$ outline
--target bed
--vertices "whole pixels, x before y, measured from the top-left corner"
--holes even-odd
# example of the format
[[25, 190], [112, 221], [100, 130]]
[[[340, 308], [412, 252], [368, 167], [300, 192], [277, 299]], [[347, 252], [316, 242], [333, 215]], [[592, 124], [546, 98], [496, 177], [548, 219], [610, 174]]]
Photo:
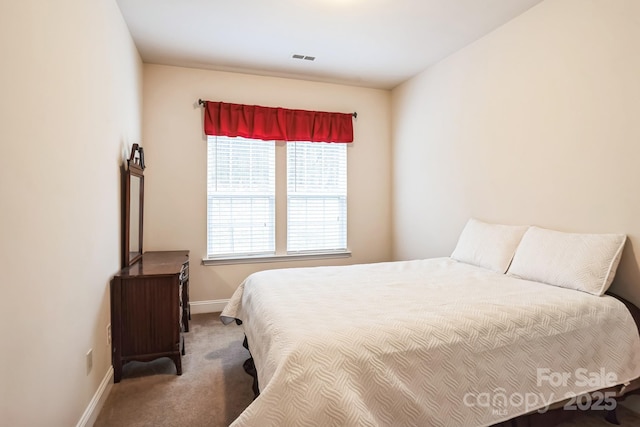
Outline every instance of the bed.
[[[258, 396], [231, 426], [488, 426], [546, 409], [569, 398], [604, 389], [614, 391], [595, 403], [611, 410], [612, 398], [622, 395], [640, 374], [640, 339], [636, 323], [627, 307], [619, 299], [604, 294], [613, 279], [624, 241], [620, 235], [572, 235], [531, 227], [501, 226], [469, 220], [451, 257], [334, 267], [319, 267], [270, 270], [252, 274], [240, 285], [221, 315], [223, 323], [242, 323], [257, 375]], [[579, 242], [580, 250], [567, 253], [555, 240]], [[595, 262], [586, 242], [602, 259]], [[586, 402], [573, 398], [573, 405], [582, 408]]]

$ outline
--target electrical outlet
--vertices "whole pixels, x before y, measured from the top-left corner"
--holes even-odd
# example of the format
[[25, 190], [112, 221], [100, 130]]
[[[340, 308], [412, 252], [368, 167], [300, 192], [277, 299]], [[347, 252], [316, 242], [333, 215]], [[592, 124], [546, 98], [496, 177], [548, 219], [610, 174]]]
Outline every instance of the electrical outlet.
[[110, 346], [112, 342], [111, 326], [109, 323], [106, 328], [107, 332], [107, 345]]
[[89, 375], [92, 369], [93, 362], [92, 357], [92, 349], [88, 349], [90, 350], [86, 353], [86, 374]]

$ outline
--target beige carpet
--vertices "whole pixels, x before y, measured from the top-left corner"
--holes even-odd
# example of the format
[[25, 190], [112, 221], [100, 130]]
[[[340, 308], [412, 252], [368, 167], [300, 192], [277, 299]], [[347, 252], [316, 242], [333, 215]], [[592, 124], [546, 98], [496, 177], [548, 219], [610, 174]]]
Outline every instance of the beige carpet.
[[182, 358], [183, 375], [177, 377], [173, 362], [165, 357], [149, 363], [130, 362], [124, 366], [122, 381], [114, 386], [94, 425], [98, 427], [139, 427], [155, 426], [183, 427], [210, 427], [227, 426], [252, 402], [252, 378], [243, 371], [242, 364], [249, 357], [249, 353], [242, 345], [243, 333], [241, 327], [234, 325], [225, 326], [220, 323], [218, 314], [200, 314], [191, 316], [190, 331], [185, 334], [186, 354]]
[[[176, 376], [173, 362], [165, 358], [147, 363], [132, 362], [125, 365], [122, 381], [114, 386], [94, 426], [99, 427], [183, 427], [218, 427], [227, 426], [251, 403], [253, 396], [251, 389], [252, 379], [244, 372], [242, 365], [249, 353], [242, 347], [243, 333], [241, 327], [235, 325], [223, 326], [219, 320], [219, 314], [200, 314], [192, 316], [191, 331], [185, 335], [187, 352], [183, 359], [183, 376]], [[563, 423], [558, 427], [612, 427], [602, 417], [600, 413], [580, 413], [573, 421]], [[635, 427], [640, 426], [640, 416], [624, 408], [619, 408], [618, 414], [622, 426]]]

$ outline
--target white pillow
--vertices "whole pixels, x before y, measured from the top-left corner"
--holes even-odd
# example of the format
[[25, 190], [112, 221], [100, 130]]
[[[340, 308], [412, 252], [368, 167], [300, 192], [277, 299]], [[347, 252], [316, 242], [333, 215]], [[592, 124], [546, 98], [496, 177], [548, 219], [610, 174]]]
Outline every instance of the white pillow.
[[467, 223], [460, 236], [456, 247], [451, 256], [452, 259], [462, 262], [485, 268], [501, 273], [506, 272], [522, 237], [528, 227], [494, 224], [486, 223], [472, 218]]
[[626, 235], [620, 234], [586, 234], [568, 233], [550, 230], [531, 226], [522, 239], [507, 274], [528, 280], [537, 281], [556, 286], [587, 292], [598, 296], [604, 294], [613, 280], [623, 249], [626, 239]]

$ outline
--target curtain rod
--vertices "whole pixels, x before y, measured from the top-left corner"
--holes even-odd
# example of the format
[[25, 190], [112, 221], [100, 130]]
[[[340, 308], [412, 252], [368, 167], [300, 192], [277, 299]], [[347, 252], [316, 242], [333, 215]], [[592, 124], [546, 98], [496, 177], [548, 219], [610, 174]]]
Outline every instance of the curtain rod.
[[[204, 106], [206, 101], [202, 100], [203, 99], [198, 99], [198, 104]], [[357, 112], [353, 112], [352, 115], [355, 118], [357, 118]]]

